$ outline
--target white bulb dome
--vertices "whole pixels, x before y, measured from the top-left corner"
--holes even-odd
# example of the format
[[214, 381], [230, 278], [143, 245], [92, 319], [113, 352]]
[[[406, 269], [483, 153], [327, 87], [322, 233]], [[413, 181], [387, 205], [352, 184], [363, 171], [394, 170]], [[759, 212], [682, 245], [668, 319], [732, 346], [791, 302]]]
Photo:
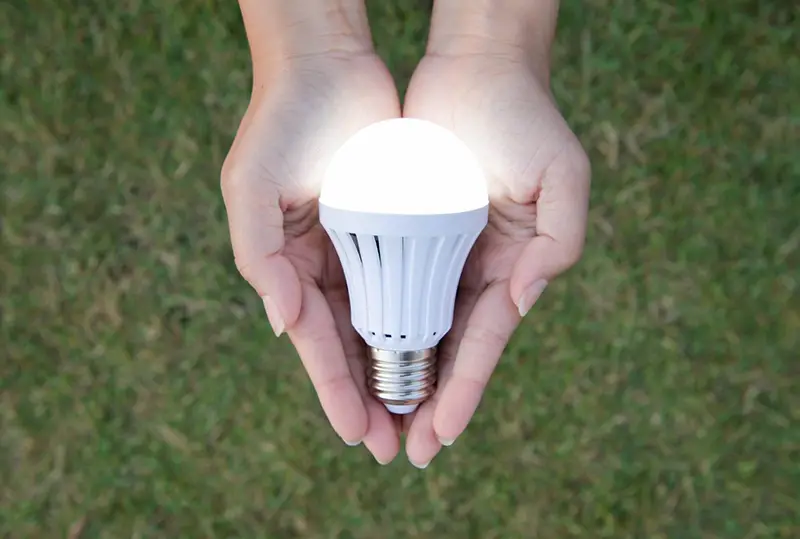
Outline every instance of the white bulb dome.
[[321, 188], [320, 203], [328, 207], [350, 211], [380, 214], [415, 215], [443, 215], [470, 211], [485, 207], [488, 203], [487, 187], [483, 172], [476, 158], [465, 144], [450, 131], [434, 123], [418, 119], [400, 118], [375, 123], [357, 132], [339, 149], [330, 162]]

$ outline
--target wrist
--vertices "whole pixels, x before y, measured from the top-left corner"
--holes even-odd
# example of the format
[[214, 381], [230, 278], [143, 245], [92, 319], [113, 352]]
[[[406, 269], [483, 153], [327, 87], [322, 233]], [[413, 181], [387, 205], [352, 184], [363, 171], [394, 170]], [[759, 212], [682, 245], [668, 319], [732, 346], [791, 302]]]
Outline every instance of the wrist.
[[331, 55], [362, 55], [371, 53], [373, 49], [364, 0], [239, 0], [241, 10], [250, 47], [255, 77], [272, 74], [294, 59]]
[[549, 72], [550, 50], [555, 34], [559, 0], [435, 0], [427, 50], [427, 54], [447, 56], [480, 55], [492, 55], [512, 57], [525, 62], [547, 77]]

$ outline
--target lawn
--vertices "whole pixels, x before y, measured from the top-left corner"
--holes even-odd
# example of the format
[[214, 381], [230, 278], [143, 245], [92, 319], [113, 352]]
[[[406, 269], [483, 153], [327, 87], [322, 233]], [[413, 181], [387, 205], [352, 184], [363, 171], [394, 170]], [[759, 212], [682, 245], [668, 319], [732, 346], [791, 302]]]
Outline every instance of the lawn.
[[[402, 457], [381, 468], [362, 447], [349, 449], [332, 432], [288, 340], [273, 337], [257, 297], [235, 273], [219, 187], [219, 170], [249, 96], [249, 58], [235, 0], [145, 0], [118, 2], [14, 0], [0, 5], [0, 151], [3, 205], [0, 293], [0, 539], [77, 538], [290, 538], [797, 539], [800, 535], [800, 98], [798, 9], [788, 0], [616, 0], [564, 1], [554, 59], [553, 91], [593, 160], [594, 178], [587, 248], [580, 264], [552, 285], [512, 340], [469, 430], [421, 472]], [[376, 44], [403, 88], [423, 49], [429, 15], [421, 0], [370, 1]]]

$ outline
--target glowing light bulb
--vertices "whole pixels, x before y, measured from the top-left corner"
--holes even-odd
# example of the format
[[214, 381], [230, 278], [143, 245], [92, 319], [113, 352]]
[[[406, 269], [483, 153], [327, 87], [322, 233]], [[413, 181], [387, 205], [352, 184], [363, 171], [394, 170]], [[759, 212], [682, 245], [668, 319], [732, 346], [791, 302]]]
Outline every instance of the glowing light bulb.
[[436, 384], [436, 346], [451, 328], [457, 288], [466, 259], [478, 236], [487, 224], [489, 203], [485, 178], [478, 162], [465, 144], [447, 129], [427, 121], [403, 118], [383, 121], [364, 128], [348, 140], [333, 157], [323, 182], [320, 198], [320, 221], [330, 237], [343, 266], [351, 307], [351, 323], [369, 347], [368, 385], [371, 393], [393, 413], [402, 414], [410, 413], [434, 392]]

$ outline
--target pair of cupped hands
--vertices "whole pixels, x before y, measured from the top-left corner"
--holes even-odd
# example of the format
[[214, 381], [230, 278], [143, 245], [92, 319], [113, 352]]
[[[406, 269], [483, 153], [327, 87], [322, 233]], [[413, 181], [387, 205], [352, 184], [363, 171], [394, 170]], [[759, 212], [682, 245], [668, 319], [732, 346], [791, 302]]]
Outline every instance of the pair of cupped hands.
[[[426, 54], [412, 77], [402, 109], [392, 77], [376, 53], [331, 51], [289, 59], [270, 75], [255, 81], [251, 99], [222, 170], [222, 183], [236, 265], [262, 299], [275, 334], [287, 333], [298, 353], [333, 429], [350, 446], [363, 443], [382, 465], [398, 455], [402, 433], [409, 462], [424, 469], [443, 447], [451, 445], [467, 426], [510, 336], [551, 280], [579, 260], [584, 243], [591, 172], [586, 154], [555, 106], [546, 76], [531, 67], [522, 54]], [[354, 133], [372, 123], [402, 116], [429, 120], [450, 129], [474, 151], [487, 177], [491, 204], [489, 222], [470, 255], [460, 281], [453, 326], [438, 348], [439, 380], [437, 393], [409, 416], [394, 416], [365, 389], [365, 346], [351, 326], [347, 291], [340, 262], [318, 219], [317, 200], [325, 169], [333, 153]]]

